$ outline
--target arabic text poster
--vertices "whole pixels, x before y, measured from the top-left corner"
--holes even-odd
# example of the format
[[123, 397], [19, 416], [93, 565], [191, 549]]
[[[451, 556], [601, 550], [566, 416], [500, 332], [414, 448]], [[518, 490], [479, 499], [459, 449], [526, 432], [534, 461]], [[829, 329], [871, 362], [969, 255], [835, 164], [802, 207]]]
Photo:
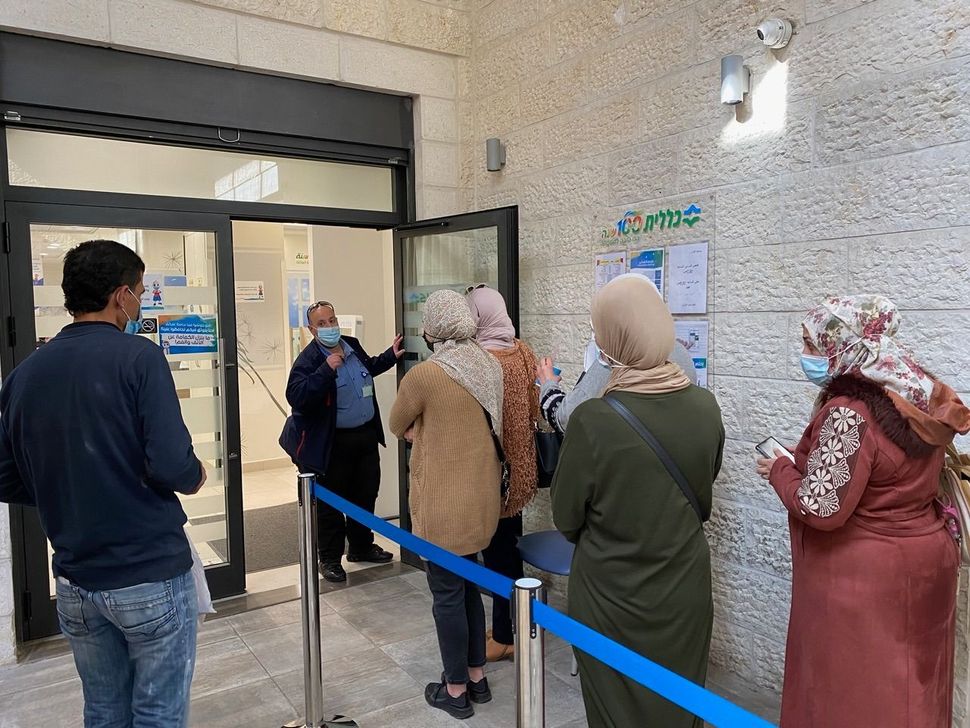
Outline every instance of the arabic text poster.
[[642, 275], [655, 284], [662, 297], [664, 292], [664, 248], [637, 251], [630, 251], [630, 272]]
[[671, 312], [677, 314], [703, 314], [707, 312], [708, 242], [703, 242], [695, 244], [671, 246], [668, 252], [668, 293], [668, 304]]
[[595, 289], [598, 291], [615, 278], [627, 272], [627, 262], [628, 256], [626, 251], [620, 251], [618, 252], [605, 252], [594, 255], [595, 285]]
[[166, 355], [218, 353], [218, 346], [216, 316], [208, 314], [195, 314], [178, 316], [159, 316], [158, 321], [158, 327], [161, 345]]
[[687, 350], [694, 362], [695, 380], [698, 386], [707, 387], [708, 383], [708, 352], [709, 330], [710, 324], [708, 320], [693, 320], [691, 321], [675, 321], [675, 337]]

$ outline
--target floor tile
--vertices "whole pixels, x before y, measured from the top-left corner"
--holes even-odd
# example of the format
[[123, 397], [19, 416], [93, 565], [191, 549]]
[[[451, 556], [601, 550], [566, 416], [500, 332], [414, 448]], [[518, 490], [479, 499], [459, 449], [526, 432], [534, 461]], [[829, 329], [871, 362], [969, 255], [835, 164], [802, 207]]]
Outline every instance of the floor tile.
[[[301, 624], [302, 616], [302, 604], [299, 599], [281, 604], [232, 616], [226, 620], [238, 634], [243, 635], [277, 627], [295, 624]], [[321, 598], [320, 605], [320, 616], [330, 614], [333, 610]]]
[[192, 701], [190, 723], [195, 728], [276, 728], [297, 717], [297, 712], [272, 680], [268, 679], [233, 689], [210, 694]]
[[356, 606], [341, 613], [342, 617], [376, 645], [390, 644], [431, 632], [435, 630], [431, 598], [427, 595], [411, 591], [387, 601]]
[[355, 610], [360, 606], [370, 604], [387, 605], [395, 602], [397, 598], [407, 595], [414, 595], [416, 591], [413, 586], [401, 577], [393, 577], [351, 588], [327, 593], [322, 596], [322, 601], [326, 603], [339, 613], [349, 610]]
[[21, 692], [29, 689], [55, 685], [63, 682], [79, 679], [74, 662], [73, 655], [69, 654], [40, 661], [8, 666], [0, 669], [0, 705], [6, 701], [2, 696]]
[[231, 639], [237, 636], [235, 631], [227, 620], [215, 618], [213, 614], [199, 629], [197, 637], [197, 646], [200, 647], [227, 639]]
[[514, 710], [511, 706], [500, 706], [490, 703], [483, 706], [475, 706], [476, 714], [470, 718], [459, 722], [442, 711], [429, 707], [424, 699], [422, 686], [422, 696], [387, 708], [360, 716], [354, 716], [361, 726], [368, 728], [455, 728], [459, 724], [468, 728], [510, 728], [515, 725]]
[[[298, 669], [303, 669], [303, 652], [302, 629], [301, 624], [294, 624], [265, 630], [242, 636], [246, 643], [269, 674], [275, 676]], [[374, 644], [361, 634], [337, 614], [331, 614], [321, 617], [321, 628], [322, 658], [324, 662], [346, 659], [350, 655], [372, 648]]]
[[[347, 660], [335, 660], [324, 663], [323, 676], [324, 705], [328, 714], [341, 714], [354, 717], [405, 701], [421, 695], [422, 686], [398, 666], [381, 650], [375, 648], [354, 655]], [[302, 712], [304, 708], [304, 675], [302, 669], [273, 678], [298, 712]]]
[[196, 668], [192, 686], [192, 694], [194, 698], [200, 698], [212, 693], [231, 689], [265, 679], [269, 675], [241, 638], [236, 637], [199, 648], [197, 652]]
[[0, 703], [3, 707], [0, 713], [0, 727], [5, 728], [33, 728], [38, 725], [73, 726], [81, 726], [83, 721], [83, 697], [80, 678], [59, 683], [55, 687], [47, 686], [22, 691], [3, 697]]

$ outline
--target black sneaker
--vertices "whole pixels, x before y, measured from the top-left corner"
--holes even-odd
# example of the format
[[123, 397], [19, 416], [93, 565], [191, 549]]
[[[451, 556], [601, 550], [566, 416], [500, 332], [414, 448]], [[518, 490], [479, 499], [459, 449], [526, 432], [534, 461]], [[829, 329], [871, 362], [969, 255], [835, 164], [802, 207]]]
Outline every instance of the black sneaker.
[[[489, 703], [492, 699], [492, 695], [486, 677], [483, 677], [481, 681], [475, 682], [469, 681], [466, 685], [467, 689], [467, 693], [472, 703], [479, 704]], [[446, 678], [444, 673], [442, 673], [441, 680], [442, 684], [446, 682]]]
[[368, 550], [358, 553], [349, 552], [346, 559], [350, 562], [387, 563], [393, 560], [393, 554], [382, 549], [376, 543]]
[[323, 577], [326, 581], [336, 583], [346, 582], [347, 578], [346, 572], [339, 562], [325, 562], [321, 564], [321, 569]]
[[459, 719], [465, 719], [474, 716], [474, 709], [469, 699], [469, 693], [467, 692], [456, 698], [448, 693], [446, 684], [441, 682], [427, 684], [425, 691], [425, 699], [430, 706], [444, 711], [453, 717]]

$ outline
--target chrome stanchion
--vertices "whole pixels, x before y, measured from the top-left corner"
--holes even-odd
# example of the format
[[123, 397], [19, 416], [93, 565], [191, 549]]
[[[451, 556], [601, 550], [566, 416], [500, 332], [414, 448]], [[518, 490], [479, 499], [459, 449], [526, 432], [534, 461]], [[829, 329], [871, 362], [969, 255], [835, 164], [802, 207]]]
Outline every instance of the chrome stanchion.
[[324, 726], [323, 713], [322, 665], [319, 612], [319, 572], [317, 560], [317, 536], [315, 499], [313, 494], [314, 474], [304, 474], [298, 475], [298, 490], [301, 590], [305, 697], [305, 722], [299, 720], [286, 724], [285, 728], [320, 728]]
[[516, 704], [517, 728], [545, 728], [544, 696], [545, 692], [544, 651], [544, 631], [533, 619], [533, 599], [545, 603], [545, 592], [542, 582], [532, 577], [516, 580], [513, 594], [515, 635], [514, 654], [517, 676]]

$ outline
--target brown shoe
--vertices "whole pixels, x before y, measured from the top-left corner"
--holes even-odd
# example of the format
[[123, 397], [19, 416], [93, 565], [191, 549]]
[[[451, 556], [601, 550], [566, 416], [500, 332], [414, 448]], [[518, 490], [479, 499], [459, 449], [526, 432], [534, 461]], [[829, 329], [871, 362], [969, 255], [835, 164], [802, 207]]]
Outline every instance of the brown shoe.
[[496, 662], [507, 659], [512, 659], [514, 654], [514, 646], [500, 643], [489, 637], [486, 644], [486, 658], [488, 662]]

